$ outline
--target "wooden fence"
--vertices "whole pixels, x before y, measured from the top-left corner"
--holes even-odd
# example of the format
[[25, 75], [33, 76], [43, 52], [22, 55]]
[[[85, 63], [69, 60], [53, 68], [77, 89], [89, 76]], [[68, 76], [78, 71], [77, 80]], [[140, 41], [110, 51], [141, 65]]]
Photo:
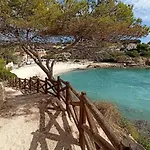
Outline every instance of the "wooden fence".
[[[79, 142], [82, 149], [83, 150], [87, 149], [90, 150], [96, 150], [100, 149], [105, 150], [144, 150], [144, 148], [133, 140], [128, 137], [123, 138], [125, 139], [120, 139], [110, 123], [100, 112], [95, 106], [87, 97], [85, 92], [80, 92], [82, 93], [77, 92], [70, 84], [70, 83], [63, 80], [59, 77], [56, 81], [51, 81], [46, 78], [43, 80], [31, 78], [29, 79], [22, 79], [18, 78], [10, 79], [8, 80], [9, 86], [14, 87], [16, 87], [22, 90], [23, 92], [28, 93], [39, 93], [50, 94], [56, 97], [60, 100], [64, 102], [68, 115], [73, 118], [75, 124], [79, 132]], [[100, 134], [99, 132], [100, 128], [104, 131], [109, 140], [105, 140]]]

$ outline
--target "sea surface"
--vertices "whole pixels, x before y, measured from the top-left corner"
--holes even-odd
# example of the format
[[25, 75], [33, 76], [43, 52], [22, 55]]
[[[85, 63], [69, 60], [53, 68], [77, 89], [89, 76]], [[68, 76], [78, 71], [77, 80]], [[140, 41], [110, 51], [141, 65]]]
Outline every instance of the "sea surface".
[[74, 71], [61, 75], [61, 76], [64, 80], [69, 81], [74, 88], [79, 91], [86, 91], [89, 98], [94, 101], [100, 101], [102, 100], [114, 102], [118, 107], [123, 115], [129, 119], [136, 120], [146, 120], [150, 121], [150, 69], [121, 69], [111, 68], [113, 69], [107, 68], [109, 69], [94, 69], [82, 70]]

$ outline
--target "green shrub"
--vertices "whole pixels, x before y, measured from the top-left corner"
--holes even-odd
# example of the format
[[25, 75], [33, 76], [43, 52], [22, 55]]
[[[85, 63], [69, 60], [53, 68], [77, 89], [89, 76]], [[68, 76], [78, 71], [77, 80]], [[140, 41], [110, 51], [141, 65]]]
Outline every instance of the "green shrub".
[[124, 56], [124, 54], [125, 53], [116, 51], [110, 52], [112, 51], [108, 52], [103, 52], [99, 54], [101, 58], [101, 61], [104, 62], [118, 62], [118, 57]]
[[134, 51], [130, 51], [126, 52], [127, 55], [131, 57], [139, 57], [140, 55], [137, 50], [132, 50]]
[[138, 140], [138, 141], [142, 146], [143, 144], [143, 148], [144, 146], [146, 150], [150, 150], [150, 141], [149, 141], [141, 135], [140, 136]]
[[6, 65], [5, 61], [2, 59], [0, 59], [0, 69], [4, 69]]
[[144, 51], [147, 51], [149, 48], [148, 44], [141, 43], [143, 44], [138, 44], [136, 48], [139, 54], [140, 53]]
[[150, 150], [150, 142], [147, 138], [140, 134], [134, 125], [134, 124], [131, 123], [131, 122], [124, 118], [122, 118], [121, 121], [121, 127], [125, 129], [127, 133], [132, 135], [133, 138], [147, 150]]
[[140, 55], [144, 57], [150, 57], [150, 49], [149, 51], [145, 51], [141, 52], [141, 54]]
[[10, 72], [10, 70], [5, 68], [5, 61], [1, 59], [0, 60], [0, 80], [7, 80], [5, 79], [16, 77], [16, 75]]
[[4, 69], [0, 69], [0, 78], [1, 80], [5, 80], [9, 78], [13, 78], [17, 76], [9, 71], [10, 70]]
[[121, 56], [116, 57], [116, 62], [121, 63], [127, 62], [127, 61], [129, 57], [130, 56], [125, 55], [121, 55]]
[[133, 124], [125, 118], [121, 118], [121, 127], [125, 129], [128, 134], [131, 134], [134, 139], [138, 141], [140, 135], [135, 126], [133, 125], [135, 124]]

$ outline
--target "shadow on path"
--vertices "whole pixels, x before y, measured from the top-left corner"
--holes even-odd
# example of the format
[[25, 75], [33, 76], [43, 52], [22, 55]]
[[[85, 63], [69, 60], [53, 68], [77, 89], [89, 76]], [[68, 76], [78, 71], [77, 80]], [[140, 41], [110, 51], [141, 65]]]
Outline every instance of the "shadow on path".
[[[0, 117], [6, 118], [10, 118], [15, 116], [19, 116], [28, 115], [35, 113], [35, 112], [32, 111], [32, 108], [37, 108], [37, 106], [42, 99], [46, 99], [51, 97], [53, 96], [41, 94], [24, 95], [23, 94], [19, 95], [15, 95], [15, 93], [17, 91], [9, 91], [7, 92], [6, 93], [6, 100], [4, 104], [3, 105], [3, 106], [0, 111]], [[14, 95], [12, 95], [13, 93]]]
[[[66, 115], [64, 111], [59, 109], [53, 110], [47, 109], [47, 104], [44, 102], [42, 102], [39, 106], [40, 117], [39, 128], [37, 131], [32, 133], [33, 135], [32, 141], [29, 150], [37, 150], [37, 149], [39, 146], [41, 150], [52, 150], [50, 149], [59, 150], [72, 150], [72, 145], [78, 145], [78, 140], [73, 137]], [[45, 124], [47, 118], [50, 119], [49, 120], [47, 124]], [[54, 106], [52, 103], [50, 104]], [[54, 143], [56, 144], [51, 144]], [[47, 117], [46, 119], [46, 115]]]

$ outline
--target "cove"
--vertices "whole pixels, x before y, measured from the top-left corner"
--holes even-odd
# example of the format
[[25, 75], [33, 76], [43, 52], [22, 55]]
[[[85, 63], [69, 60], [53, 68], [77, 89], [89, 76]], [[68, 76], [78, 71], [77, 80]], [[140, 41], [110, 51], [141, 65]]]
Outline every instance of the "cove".
[[87, 95], [91, 100], [96, 101], [104, 100], [105, 101], [109, 101], [115, 103], [118, 107], [123, 115], [129, 119], [136, 120], [146, 120], [150, 121], [150, 69], [120, 69], [114, 68], [102, 69], [98, 68], [100, 69], [94, 69], [82, 70], [74, 71], [67, 73], [61, 75], [61, 76], [64, 80], [69, 81], [74, 88], [79, 91], [86, 91]]

